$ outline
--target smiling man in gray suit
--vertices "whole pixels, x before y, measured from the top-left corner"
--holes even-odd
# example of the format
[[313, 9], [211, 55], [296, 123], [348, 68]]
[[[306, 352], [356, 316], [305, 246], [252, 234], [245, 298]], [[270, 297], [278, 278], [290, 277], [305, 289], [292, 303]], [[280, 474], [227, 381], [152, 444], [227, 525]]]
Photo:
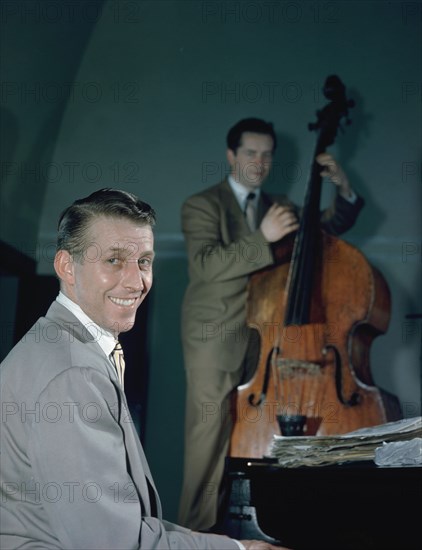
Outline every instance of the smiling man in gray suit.
[[162, 520], [160, 501], [144, 454], [130, 415], [123, 388], [122, 361], [114, 353], [119, 333], [132, 329], [137, 309], [151, 288], [154, 251], [153, 227], [156, 216], [150, 206], [125, 191], [104, 189], [76, 202], [64, 211], [59, 222], [58, 241], [54, 264], [60, 283], [60, 293], [44, 317], [40, 318], [1, 364], [1, 455], [0, 546], [3, 550], [19, 548], [89, 550], [146, 549], [234, 549], [261, 550], [275, 547], [259, 541], [235, 541], [225, 536], [197, 533]]

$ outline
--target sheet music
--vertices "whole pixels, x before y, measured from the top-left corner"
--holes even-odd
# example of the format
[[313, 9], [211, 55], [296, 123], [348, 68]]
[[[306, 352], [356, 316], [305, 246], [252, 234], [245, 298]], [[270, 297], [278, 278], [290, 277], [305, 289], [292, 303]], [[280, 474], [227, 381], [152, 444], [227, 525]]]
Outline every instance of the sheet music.
[[351, 461], [374, 460], [376, 449], [386, 443], [411, 440], [415, 438], [422, 438], [422, 417], [414, 417], [371, 427], [359, 429], [345, 434], [328, 436], [304, 436], [286, 437], [275, 434], [269, 450], [269, 456], [277, 459], [279, 464], [284, 467], [311, 466], [319, 466], [331, 464], [338, 464]]

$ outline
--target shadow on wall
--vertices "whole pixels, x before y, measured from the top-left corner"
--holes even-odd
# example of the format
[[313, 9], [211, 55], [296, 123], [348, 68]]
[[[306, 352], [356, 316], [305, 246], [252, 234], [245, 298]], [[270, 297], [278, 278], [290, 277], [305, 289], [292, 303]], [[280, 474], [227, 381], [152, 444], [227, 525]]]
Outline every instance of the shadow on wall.
[[[350, 124], [339, 130], [339, 138], [337, 142], [338, 160], [342, 166], [354, 188], [365, 200], [365, 206], [359, 218], [359, 225], [366, 228], [364, 232], [367, 240], [378, 234], [379, 228], [383, 223], [387, 215], [378, 206], [376, 201], [372, 198], [371, 189], [375, 188], [374, 182], [365, 180], [361, 175], [350, 167], [350, 162], [359, 157], [359, 151], [365, 148], [366, 142], [371, 139], [371, 124], [373, 120], [373, 115], [365, 111], [364, 101], [362, 95], [353, 88], [348, 96], [355, 102], [355, 106], [349, 111]], [[364, 244], [363, 240], [360, 244], [360, 247]]]

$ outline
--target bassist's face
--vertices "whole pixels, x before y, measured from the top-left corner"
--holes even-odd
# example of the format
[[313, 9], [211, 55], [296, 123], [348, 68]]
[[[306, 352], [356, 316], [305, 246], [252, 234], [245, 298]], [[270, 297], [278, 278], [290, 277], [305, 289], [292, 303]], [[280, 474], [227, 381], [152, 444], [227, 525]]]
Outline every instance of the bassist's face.
[[249, 191], [260, 187], [268, 176], [271, 167], [273, 155], [273, 140], [270, 135], [260, 134], [249, 132], [242, 133], [241, 143], [236, 152], [228, 149], [227, 156], [231, 169], [231, 173], [235, 180], [245, 186]]

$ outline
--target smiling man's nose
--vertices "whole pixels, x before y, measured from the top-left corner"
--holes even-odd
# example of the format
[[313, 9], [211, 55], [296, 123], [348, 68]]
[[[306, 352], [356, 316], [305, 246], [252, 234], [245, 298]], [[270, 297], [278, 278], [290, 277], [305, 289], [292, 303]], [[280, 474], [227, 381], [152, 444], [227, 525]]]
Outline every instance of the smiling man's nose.
[[137, 261], [127, 261], [125, 268], [124, 280], [123, 282], [125, 287], [130, 289], [134, 291], [142, 291], [145, 285], [144, 284], [142, 272], [140, 269]]

